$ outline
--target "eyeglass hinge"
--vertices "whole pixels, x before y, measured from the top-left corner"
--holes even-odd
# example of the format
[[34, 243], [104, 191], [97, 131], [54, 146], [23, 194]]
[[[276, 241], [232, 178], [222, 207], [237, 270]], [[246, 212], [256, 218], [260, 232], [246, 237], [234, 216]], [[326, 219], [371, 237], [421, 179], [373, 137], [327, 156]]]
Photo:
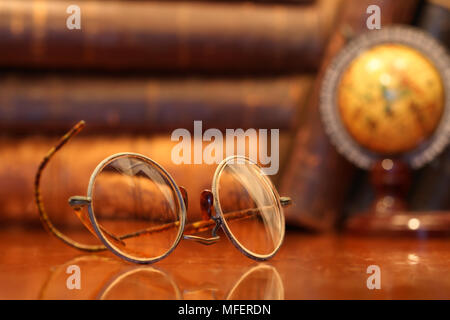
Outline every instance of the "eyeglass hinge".
[[86, 206], [90, 204], [92, 200], [90, 197], [82, 196], [71, 196], [68, 201], [70, 206], [75, 208], [80, 208]]
[[292, 204], [292, 201], [290, 197], [280, 197], [280, 202], [282, 206], [288, 206]]

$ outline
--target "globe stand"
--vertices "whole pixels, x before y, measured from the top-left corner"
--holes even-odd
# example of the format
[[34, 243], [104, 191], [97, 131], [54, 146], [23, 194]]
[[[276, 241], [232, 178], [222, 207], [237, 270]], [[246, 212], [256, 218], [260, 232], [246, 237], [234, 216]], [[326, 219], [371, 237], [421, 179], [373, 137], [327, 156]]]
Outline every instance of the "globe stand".
[[369, 211], [359, 214], [354, 217], [350, 218], [346, 226], [346, 232], [369, 235], [450, 235], [450, 213], [437, 211], [419, 212], [408, 211], [406, 197], [410, 186], [411, 178], [411, 169], [405, 162], [398, 160], [385, 159], [375, 163], [371, 171], [371, 184], [373, 185], [375, 193], [375, 199]]

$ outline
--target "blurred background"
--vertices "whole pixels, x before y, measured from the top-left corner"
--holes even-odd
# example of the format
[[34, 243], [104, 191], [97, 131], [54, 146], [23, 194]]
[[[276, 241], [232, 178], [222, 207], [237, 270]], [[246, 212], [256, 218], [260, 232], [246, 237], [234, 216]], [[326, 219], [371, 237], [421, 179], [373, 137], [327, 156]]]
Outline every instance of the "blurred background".
[[[20, 0], [0, 0], [0, 221], [2, 226], [21, 225], [40, 227], [33, 191], [34, 176], [41, 160], [62, 134], [80, 120], [86, 120], [87, 128], [58, 153], [44, 174], [42, 182], [43, 196], [51, 218], [58, 227], [80, 226], [67, 203], [68, 196], [85, 194], [91, 172], [101, 160], [113, 153], [126, 151], [141, 153], [160, 163], [189, 194], [188, 220], [199, 219], [199, 194], [204, 189], [210, 189], [215, 165], [175, 165], [171, 160], [171, 149], [176, 144], [169, 139], [175, 128], [185, 128], [193, 132], [193, 120], [203, 120], [203, 129], [250, 128], [280, 129], [280, 172], [272, 178], [280, 193], [292, 197], [294, 205], [286, 211], [287, 225], [310, 230], [334, 230], [349, 216], [367, 208], [374, 199], [367, 172], [359, 169], [338, 154], [326, 135], [319, 116], [318, 95], [323, 73], [332, 57], [339, 52], [348, 36], [366, 32], [367, 7], [373, 3], [381, 7], [381, 25], [404, 24], [417, 26], [429, 32], [448, 48], [450, 43], [450, 2], [443, 0], [364, 1], [348, 0], [223, 1], [219, 0], [204, 1]], [[450, 151], [448, 147], [440, 156], [414, 174], [408, 200], [412, 210], [450, 210]], [[66, 28], [67, 6], [75, 4], [81, 8], [81, 30]]]

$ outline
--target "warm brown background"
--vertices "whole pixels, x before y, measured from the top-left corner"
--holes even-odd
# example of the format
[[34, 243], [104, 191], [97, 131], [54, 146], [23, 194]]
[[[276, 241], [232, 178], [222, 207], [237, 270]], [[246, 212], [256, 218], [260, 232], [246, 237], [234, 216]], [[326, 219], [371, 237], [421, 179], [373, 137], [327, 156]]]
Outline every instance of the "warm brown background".
[[[282, 194], [293, 197], [294, 205], [285, 212], [289, 227], [285, 244], [270, 265], [281, 275], [284, 298], [344, 298], [449, 298], [447, 239], [373, 238], [351, 238], [333, 233], [345, 219], [367, 207], [373, 198], [366, 172], [357, 169], [335, 151], [324, 132], [318, 112], [318, 95], [322, 74], [335, 54], [345, 45], [345, 36], [366, 32], [367, 5], [374, 4], [381, 6], [383, 26], [402, 23], [422, 27], [450, 47], [449, 4], [445, 1], [394, 0], [240, 1], [138, 1], [78, 0], [82, 13], [82, 29], [68, 31], [65, 26], [66, 8], [73, 1], [57, 0], [5, 0], [0, 3], [0, 228], [0, 298], [96, 298], [99, 289], [119, 271], [131, 267], [106, 254], [108, 260], [87, 266], [88, 273], [98, 274], [99, 264], [106, 279], [88, 284], [95, 291], [76, 296], [60, 288], [60, 281], [45, 297], [42, 291], [63, 268], [79, 254], [42, 231], [33, 197], [33, 180], [39, 162], [64, 132], [83, 118], [88, 127], [56, 156], [43, 176], [42, 192], [51, 218], [58, 227], [82, 227], [67, 207], [67, 197], [85, 193], [90, 174], [100, 160], [113, 153], [127, 151], [141, 153], [159, 162], [189, 194], [188, 220], [199, 218], [199, 193], [205, 188], [210, 188], [215, 165], [174, 165], [170, 160], [172, 130], [182, 127], [193, 130], [193, 120], [203, 120], [203, 128], [280, 128], [280, 172], [272, 178]], [[161, 266], [174, 280], [188, 298], [225, 298], [243, 273], [254, 265], [223, 240], [217, 247], [199, 248], [197, 244], [183, 243]], [[450, 152], [449, 148], [428, 166], [415, 172], [408, 200], [413, 210], [450, 210]], [[383, 269], [382, 291], [368, 291], [365, 284], [369, 264], [379, 264]], [[243, 287], [245, 298], [261, 298], [261, 288], [251, 283]], [[304, 233], [305, 229], [323, 231], [320, 235]]]
[[[194, 120], [202, 120], [204, 128], [279, 128], [281, 133], [280, 173], [273, 179], [283, 193], [294, 197], [294, 206], [286, 211], [288, 223], [327, 230], [341, 219], [366, 207], [373, 197], [365, 172], [357, 170], [337, 153], [324, 133], [317, 109], [317, 96], [322, 72], [344, 42], [343, 34], [365, 32], [367, 2], [332, 0], [252, 3], [232, 2], [168, 2], [138, 1], [134, 2], [80, 1], [82, 12], [82, 29], [69, 31], [65, 26], [67, 1], [3, 1], [0, 11], [0, 135], [0, 222], [36, 223], [32, 184], [36, 168], [40, 160], [61, 134], [82, 118], [87, 122], [87, 130], [57, 156], [44, 177], [44, 190], [53, 200], [51, 214], [62, 222], [67, 221], [65, 200], [76, 191], [82, 194], [91, 171], [100, 160], [114, 152], [131, 151], [142, 153], [162, 163], [179, 184], [187, 187], [191, 198], [190, 217], [198, 214], [197, 194], [203, 188], [209, 188], [214, 166], [185, 165], [175, 166], [170, 162], [170, 132], [180, 127], [192, 130]], [[448, 44], [448, 9], [442, 1], [371, 1], [382, 8], [382, 25], [405, 23], [420, 26]], [[449, 150], [429, 165], [416, 173], [409, 197], [412, 210], [449, 210]]]

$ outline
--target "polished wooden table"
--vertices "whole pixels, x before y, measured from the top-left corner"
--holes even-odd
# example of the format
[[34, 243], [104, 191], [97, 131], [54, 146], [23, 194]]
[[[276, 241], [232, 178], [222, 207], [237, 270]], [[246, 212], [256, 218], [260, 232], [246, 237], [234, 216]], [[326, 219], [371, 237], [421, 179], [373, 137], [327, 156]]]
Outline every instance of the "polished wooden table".
[[[110, 253], [94, 254], [85, 254], [69, 247], [39, 228], [3, 227], [0, 231], [0, 299], [120, 299], [124, 298], [145, 299], [311, 299], [450, 299], [450, 239], [367, 238], [338, 235], [311, 235], [289, 230], [281, 250], [272, 260], [262, 263], [255, 262], [242, 255], [226, 238], [212, 246], [205, 246], [183, 240], [169, 257], [151, 266], [138, 266], [121, 261]], [[371, 265], [379, 265], [381, 273], [381, 289], [368, 290], [367, 285], [367, 268]], [[67, 281], [71, 275], [68, 267], [73, 265], [79, 266], [81, 288], [68, 290]]]

